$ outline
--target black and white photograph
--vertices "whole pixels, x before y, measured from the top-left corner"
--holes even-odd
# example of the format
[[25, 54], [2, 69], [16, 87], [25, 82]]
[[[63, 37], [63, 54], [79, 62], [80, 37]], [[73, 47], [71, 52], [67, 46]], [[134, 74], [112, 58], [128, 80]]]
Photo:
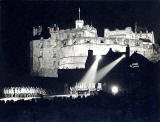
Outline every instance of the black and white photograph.
[[144, 0], [58, 0], [18, 0], [16, 1], [0, 0], [0, 122], [160, 122], [160, 1]]

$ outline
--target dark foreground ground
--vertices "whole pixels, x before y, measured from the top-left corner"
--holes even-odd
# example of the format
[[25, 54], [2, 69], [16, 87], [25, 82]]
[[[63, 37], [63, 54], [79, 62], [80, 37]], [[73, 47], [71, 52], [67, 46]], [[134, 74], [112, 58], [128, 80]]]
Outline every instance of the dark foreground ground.
[[159, 113], [160, 115], [158, 101], [155, 96], [157, 95], [150, 95], [152, 96], [138, 94], [128, 93], [120, 93], [117, 95], [108, 94], [104, 93], [100, 93], [100, 94], [96, 96], [92, 96], [85, 98], [78, 98], [74, 99], [70, 98], [54, 98], [51, 100], [43, 99], [27, 101], [21, 101], [15, 102], [11, 101], [6, 103], [4, 102], [0, 102], [0, 121], [11, 122], [67, 122], [159, 122], [160, 120]]

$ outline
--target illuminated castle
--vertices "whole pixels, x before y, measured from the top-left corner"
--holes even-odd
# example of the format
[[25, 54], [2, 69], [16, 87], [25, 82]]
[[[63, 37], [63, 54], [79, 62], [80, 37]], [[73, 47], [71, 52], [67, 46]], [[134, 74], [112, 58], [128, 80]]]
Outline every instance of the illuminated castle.
[[[112, 31], [108, 29], [104, 29], [104, 37], [98, 37], [97, 33], [97, 29], [92, 26], [88, 25], [85, 25], [83, 20], [80, 19], [80, 8], [79, 11], [79, 19], [75, 21], [75, 28], [69, 29], [64, 30], [59, 28], [56, 24], [54, 27], [49, 27], [49, 32], [51, 36], [47, 39], [43, 39], [43, 38], [36, 40], [35, 39], [30, 42], [30, 47], [31, 69], [31, 73], [33, 76], [52, 77], [58, 77], [57, 73], [58, 69], [81, 69], [85, 68], [85, 64], [88, 54], [88, 50], [93, 50], [93, 55], [104, 55], [108, 52], [111, 47], [114, 52], [125, 52], [127, 44], [130, 48], [130, 55], [131, 55], [135, 52], [136, 52], [142, 55], [148, 59], [149, 59], [153, 56], [154, 50], [153, 45], [154, 47], [155, 41], [153, 31], [151, 32], [146, 31], [145, 33], [139, 32], [138, 33], [135, 26], [135, 32], [132, 31], [131, 27], [127, 27], [123, 30], [119, 30], [117, 29]], [[33, 37], [40, 36], [42, 31], [42, 27], [40, 26], [37, 28], [33, 28]]]

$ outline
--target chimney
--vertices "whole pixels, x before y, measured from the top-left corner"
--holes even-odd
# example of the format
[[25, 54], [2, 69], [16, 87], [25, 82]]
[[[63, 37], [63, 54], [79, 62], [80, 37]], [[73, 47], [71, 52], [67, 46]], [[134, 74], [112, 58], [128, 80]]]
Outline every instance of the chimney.
[[88, 57], [91, 56], [93, 56], [93, 50], [88, 50]]
[[126, 50], [126, 57], [127, 59], [130, 55], [130, 49], [129, 45], [127, 45]]

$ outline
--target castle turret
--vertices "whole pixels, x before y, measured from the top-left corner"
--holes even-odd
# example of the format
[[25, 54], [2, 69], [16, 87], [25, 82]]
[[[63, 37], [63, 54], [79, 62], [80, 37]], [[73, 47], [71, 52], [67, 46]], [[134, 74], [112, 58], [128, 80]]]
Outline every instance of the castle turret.
[[151, 32], [152, 36], [151, 42], [154, 44], [155, 44], [154, 32], [153, 31]]
[[79, 28], [83, 28], [84, 22], [84, 21], [80, 19], [80, 7], [79, 9], [79, 19], [75, 21], [76, 29]]
[[37, 26], [39, 27], [33, 27], [33, 36], [38, 36], [36, 35], [40, 36], [42, 32], [42, 26]]
[[135, 27], [134, 30], [136, 34], [137, 32], [137, 23], [135, 23]]

